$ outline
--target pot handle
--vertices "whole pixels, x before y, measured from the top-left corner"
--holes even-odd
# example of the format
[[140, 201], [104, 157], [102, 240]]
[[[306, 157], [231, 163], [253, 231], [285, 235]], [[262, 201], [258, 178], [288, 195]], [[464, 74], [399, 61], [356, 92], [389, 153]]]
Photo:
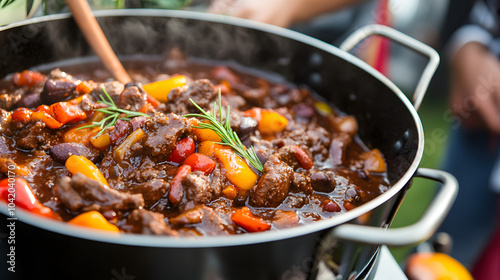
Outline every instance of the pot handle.
[[432, 236], [446, 216], [450, 209], [456, 197], [458, 190], [458, 182], [452, 175], [444, 171], [423, 168], [419, 168], [414, 176], [430, 179], [442, 183], [442, 186], [419, 221], [412, 225], [404, 227], [391, 229], [352, 224], [345, 224], [335, 227], [331, 233], [335, 238], [359, 243], [375, 245], [404, 246], [417, 244], [426, 240]]
[[425, 68], [417, 85], [414, 93], [412, 103], [417, 111], [420, 106], [429, 84], [439, 64], [440, 59], [438, 53], [432, 48], [413, 38], [387, 26], [375, 24], [371, 25], [368, 25], [357, 30], [346, 38], [340, 46], [340, 49], [349, 52], [360, 42], [370, 36], [377, 35], [385, 37], [394, 41], [430, 59]]

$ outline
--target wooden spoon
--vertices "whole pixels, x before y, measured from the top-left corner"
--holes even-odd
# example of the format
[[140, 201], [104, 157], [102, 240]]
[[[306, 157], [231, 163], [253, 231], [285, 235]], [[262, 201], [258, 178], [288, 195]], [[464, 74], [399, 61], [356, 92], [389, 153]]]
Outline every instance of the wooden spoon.
[[88, 3], [87, 0], [66, 0], [67, 5], [73, 14], [75, 20], [84, 36], [91, 47], [101, 60], [105, 66], [111, 73], [115, 79], [123, 83], [127, 83], [132, 81], [130, 77], [119, 60], [118, 59], [101, 29], [97, 21], [93, 15]]

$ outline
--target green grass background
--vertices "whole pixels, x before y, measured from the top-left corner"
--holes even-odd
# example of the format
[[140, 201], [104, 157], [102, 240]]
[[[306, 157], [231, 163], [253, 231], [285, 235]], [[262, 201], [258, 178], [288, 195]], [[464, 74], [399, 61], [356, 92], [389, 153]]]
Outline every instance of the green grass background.
[[[444, 121], [443, 114], [447, 108], [447, 102], [446, 97], [428, 95], [425, 98], [418, 112], [423, 124], [424, 132], [424, 136], [426, 143], [424, 147], [424, 154], [420, 166], [421, 167], [440, 169], [447, 141], [443, 141], [447, 137], [432, 138], [437, 132], [442, 132], [447, 134], [450, 125]], [[413, 224], [419, 219], [428, 206], [438, 185], [433, 181], [419, 178], [415, 178], [411, 187], [407, 193], [400, 208], [399, 209], [393, 222], [390, 228], [397, 228]], [[405, 260], [412, 251], [414, 246], [389, 248], [398, 263], [403, 264]]]

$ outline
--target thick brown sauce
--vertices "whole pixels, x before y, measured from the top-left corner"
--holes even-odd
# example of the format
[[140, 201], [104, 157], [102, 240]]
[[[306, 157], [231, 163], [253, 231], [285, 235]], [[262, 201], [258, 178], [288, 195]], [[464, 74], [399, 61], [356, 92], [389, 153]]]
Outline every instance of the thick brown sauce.
[[[256, 106], [278, 105], [288, 118], [293, 118], [292, 122], [296, 129], [302, 127], [308, 130], [308, 125], [315, 123], [329, 130], [317, 129], [321, 132], [328, 131], [326, 143], [315, 143], [316, 147], [311, 147], [314, 163], [314, 167], [309, 171], [299, 167], [293, 171], [311, 176], [311, 172], [319, 172], [334, 171], [336, 185], [333, 191], [327, 192], [316, 189], [311, 193], [300, 191], [289, 191], [285, 199], [276, 207], [255, 207], [249, 204], [247, 194], [232, 200], [221, 193], [213, 196], [207, 205], [216, 211], [224, 225], [223, 229], [218, 232], [208, 225], [214, 221], [189, 224], [179, 226], [168, 224], [170, 219], [194, 208], [195, 204], [184, 203], [182, 207], [174, 206], [169, 202], [166, 194], [152, 203], [147, 204], [144, 208], [164, 215], [166, 223], [182, 235], [205, 234], [241, 233], [246, 231], [232, 223], [230, 217], [232, 212], [244, 206], [249, 207], [253, 214], [267, 221], [275, 229], [307, 223], [331, 217], [371, 200], [386, 190], [389, 185], [385, 173], [371, 172], [359, 155], [369, 151], [357, 136], [352, 136], [347, 148], [342, 153], [342, 164], [332, 163], [332, 151], [331, 144], [341, 131], [334, 125], [343, 115], [338, 112], [326, 114], [314, 107], [315, 101], [309, 100], [295, 100], [286, 94], [299, 91], [308, 98], [312, 98], [311, 93], [280, 81], [266, 81], [264, 76], [250, 75], [240, 68], [238, 72], [233, 69], [240, 81], [238, 85], [233, 85], [232, 95], [244, 95], [244, 91], [266, 88], [273, 88], [275, 92], [283, 89], [284, 94], [272, 96], [269, 100], [279, 98], [273, 102], [260, 104], [248, 99], [238, 110], [244, 111]], [[58, 130], [50, 130], [50, 140], [45, 146], [30, 150], [21, 149], [17, 144], [20, 136], [18, 127], [12, 126], [3, 129], [0, 144], [1, 157], [11, 159], [19, 166], [23, 166], [30, 173], [23, 176], [29, 183], [39, 201], [59, 214], [66, 221], [79, 214], [67, 209], [59, 200], [56, 186], [61, 177], [72, 175], [64, 165], [53, 160], [46, 150], [52, 146], [62, 143], [62, 135], [73, 126], [68, 125]], [[131, 193], [140, 183], [130, 178], [149, 159], [142, 154], [131, 157], [122, 162], [116, 162], [106, 155], [115, 147], [111, 146], [104, 151], [100, 151], [100, 159], [96, 164], [101, 170], [112, 189]], [[190, 65], [177, 72], [158, 70], [162, 68], [149, 63], [136, 63], [127, 66], [129, 72], [134, 80], [144, 83], [169, 77], [165, 73], [177, 73], [185, 75], [193, 79], [208, 78], [214, 85], [222, 82], [214, 71], [212, 65]], [[87, 64], [61, 68], [76, 79], [103, 82], [111, 80], [108, 73], [92, 64]], [[170, 182], [177, 172], [179, 165], [155, 161], [151, 163], [156, 170], [155, 178]], [[277, 219], [276, 210], [293, 211], [301, 220], [297, 223], [274, 223]], [[120, 227], [125, 224], [130, 211], [113, 211], [112, 215], [107, 214], [111, 221]], [[291, 139], [289, 130], [273, 135], [261, 136], [257, 135], [258, 139], [273, 141], [282, 136]], [[14, 89], [9, 77], [0, 83], [4, 93], [11, 93]], [[324, 207], [330, 200], [336, 202], [341, 210], [331, 212]], [[297, 107], [306, 110], [314, 109], [307, 117], [301, 117], [294, 111]], [[225, 180], [221, 187], [230, 186], [230, 181]], [[218, 163], [218, 167], [224, 175], [225, 170]], [[0, 178], [6, 178], [7, 174], [0, 174]], [[215, 175], [209, 174], [211, 182]], [[306, 109], [296, 104], [305, 104]]]

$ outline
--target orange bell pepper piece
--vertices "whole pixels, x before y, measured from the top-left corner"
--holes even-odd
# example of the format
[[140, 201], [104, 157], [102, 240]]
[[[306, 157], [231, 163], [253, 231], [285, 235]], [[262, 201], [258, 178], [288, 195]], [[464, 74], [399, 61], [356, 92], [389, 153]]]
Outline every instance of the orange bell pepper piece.
[[81, 173], [89, 178], [97, 181], [102, 183], [107, 186], [109, 186], [107, 180], [96, 166], [90, 160], [83, 156], [73, 155], [66, 160], [65, 166], [72, 174]]
[[110, 135], [106, 132], [105, 132], [98, 136], [96, 135], [101, 131], [101, 127], [96, 127], [91, 131], [91, 135], [89, 138], [91, 144], [96, 148], [101, 150], [106, 148], [110, 145], [111, 145]]
[[45, 112], [41, 111], [37, 112], [33, 112], [32, 115], [32, 119], [37, 120], [39, 120], [45, 123], [47, 127], [48, 127], [51, 129], [56, 129], [60, 128], [63, 124], [55, 119], [51, 116]]
[[258, 175], [249, 167], [245, 160], [244, 160], [232, 151], [228, 149], [217, 149], [214, 154], [217, 159], [221, 162], [223, 166], [226, 170], [227, 177], [232, 184], [239, 188], [243, 190], [250, 190], [256, 183], [258, 179]]
[[178, 87], [186, 85], [187, 81], [185, 76], [179, 75], [166, 80], [159, 81], [143, 85], [143, 89], [152, 97], [161, 102], [168, 102], [168, 95], [171, 90]]
[[243, 228], [249, 232], [259, 232], [271, 229], [271, 225], [267, 223], [261, 218], [254, 216], [250, 211], [249, 207], [243, 207], [238, 210], [231, 215], [231, 219], [234, 223]]
[[288, 120], [277, 112], [270, 110], [262, 110], [261, 115], [261, 120], [259, 121], [258, 128], [259, 131], [266, 134], [270, 134], [274, 133], [281, 132], [285, 129], [288, 123]]
[[360, 159], [364, 162], [364, 168], [366, 171], [375, 172], [386, 172], [387, 168], [386, 169], [386, 164], [382, 154], [379, 149], [374, 149], [359, 155]]
[[110, 223], [106, 220], [102, 214], [96, 211], [90, 211], [81, 214], [68, 221], [69, 225], [70, 224], [87, 227], [95, 229], [103, 230], [112, 232], [119, 233], [120, 231], [118, 227]]

